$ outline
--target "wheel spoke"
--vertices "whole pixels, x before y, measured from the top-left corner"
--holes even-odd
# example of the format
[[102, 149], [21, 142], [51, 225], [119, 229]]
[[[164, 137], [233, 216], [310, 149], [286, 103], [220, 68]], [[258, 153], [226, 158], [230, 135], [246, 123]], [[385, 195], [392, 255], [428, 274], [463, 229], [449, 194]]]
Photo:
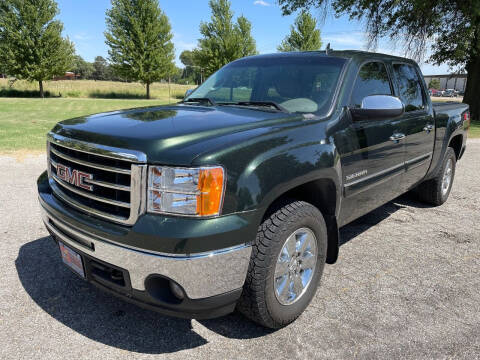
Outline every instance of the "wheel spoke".
[[275, 270], [275, 279], [276, 279], [287, 274], [288, 272], [288, 259], [287, 261], [283, 260], [283, 261], [281, 260], [277, 262]]
[[295, 293], [296, 297], [300, 296], [303, 290], [303, 283], [301, 277], [297, 275], [293, 277], [293, 292]]
[[316, 259], [314, 255], [310, 253], [307, 253], [309, 254], [303, 257], [302, 257], [300, 266], [302, 270], [309, 269], [313, 269], [316, 263]]
[[310, 243], [310, 240], [308, 234], [305, 232], [297, 235], [297, 242], [296, 251], [300, 253], [301, 254], [303, 254], [308, 247]]
[[289, 299], [291, 282], [289, 276], [286, 276], [284, 281], [282, 283], [282, 287], [278, 292], [279, 297], [285, 302], [288, 302]]
[[290, 258], [295, 254], [296, 246], [296, 240], [295, 235], [291, 235], [287, 240], [285, 245], [284, 248], [286, 248], [287, 251]]

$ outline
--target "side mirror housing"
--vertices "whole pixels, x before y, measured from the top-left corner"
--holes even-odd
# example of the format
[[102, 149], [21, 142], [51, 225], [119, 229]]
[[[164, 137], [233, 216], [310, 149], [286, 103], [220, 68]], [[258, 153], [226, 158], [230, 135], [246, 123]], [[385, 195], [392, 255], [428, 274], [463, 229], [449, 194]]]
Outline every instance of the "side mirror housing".
[[399, 117], [403, 115], [405, 110], [404, 106], [401, 100], [397, 97], [389, 95], [371, 95], [364, 98], [360, 108], [351, 108], [350, 111], [354, 120], [382, 119]]

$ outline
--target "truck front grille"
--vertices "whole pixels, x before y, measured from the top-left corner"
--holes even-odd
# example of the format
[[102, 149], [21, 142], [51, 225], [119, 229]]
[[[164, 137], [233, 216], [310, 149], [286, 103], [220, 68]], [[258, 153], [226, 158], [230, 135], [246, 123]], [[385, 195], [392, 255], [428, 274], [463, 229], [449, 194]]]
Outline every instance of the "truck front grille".
[[54, 194], [69, 205], [86, 213], [124, 224], [133, 224], [144, 209], [144, 198], [146, 166], [135, 162], [136, 158], [124, 150], [109, 148], [101, 147], [86, 143], [63, 138], [56, 135], [50, 135], [48, 143], [49, 171], [50, 182]]

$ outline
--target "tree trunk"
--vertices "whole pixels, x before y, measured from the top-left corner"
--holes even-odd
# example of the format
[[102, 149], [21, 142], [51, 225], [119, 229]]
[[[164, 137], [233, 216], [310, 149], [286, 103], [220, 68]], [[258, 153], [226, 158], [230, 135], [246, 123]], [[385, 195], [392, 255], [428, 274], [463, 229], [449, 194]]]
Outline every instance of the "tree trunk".
[[473, 120], [480, 121], [480, 68], [480, 56], [476, 56], [467, 66], [467, 82], [463, 102], [469, 105], [470, 109], [470, 113]]
[[476, 24], [476, 29], [468, 62], [466, 66], [467, 74], [467, 82], [463, 99], [463, 102], [469, 105], [471, 118], [476, 121], [480, 121], [480, 47], [480, 19], [477, 19]]
[[39, 82], [39, 87], [40, 97], [43, 98], [44, 98], [43, 82], [41, 79]]
[[146, 84], [146, 98], [149, 99], [150, 99], [150, 84], [148, 81]]

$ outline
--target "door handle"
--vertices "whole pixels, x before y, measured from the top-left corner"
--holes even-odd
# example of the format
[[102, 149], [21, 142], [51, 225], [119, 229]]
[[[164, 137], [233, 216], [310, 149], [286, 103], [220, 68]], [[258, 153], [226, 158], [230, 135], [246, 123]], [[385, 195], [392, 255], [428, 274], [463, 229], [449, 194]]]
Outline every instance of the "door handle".
[[401, 140], [405, 138], [405, 134], [399, 133], [394, 133], [389, 139], [394, 142], [397, 143]]
[[427, 134], [431, 132], [434, 128], [434, 125], [428, 124], [422, 129], [426, 132], [427, 132]]

